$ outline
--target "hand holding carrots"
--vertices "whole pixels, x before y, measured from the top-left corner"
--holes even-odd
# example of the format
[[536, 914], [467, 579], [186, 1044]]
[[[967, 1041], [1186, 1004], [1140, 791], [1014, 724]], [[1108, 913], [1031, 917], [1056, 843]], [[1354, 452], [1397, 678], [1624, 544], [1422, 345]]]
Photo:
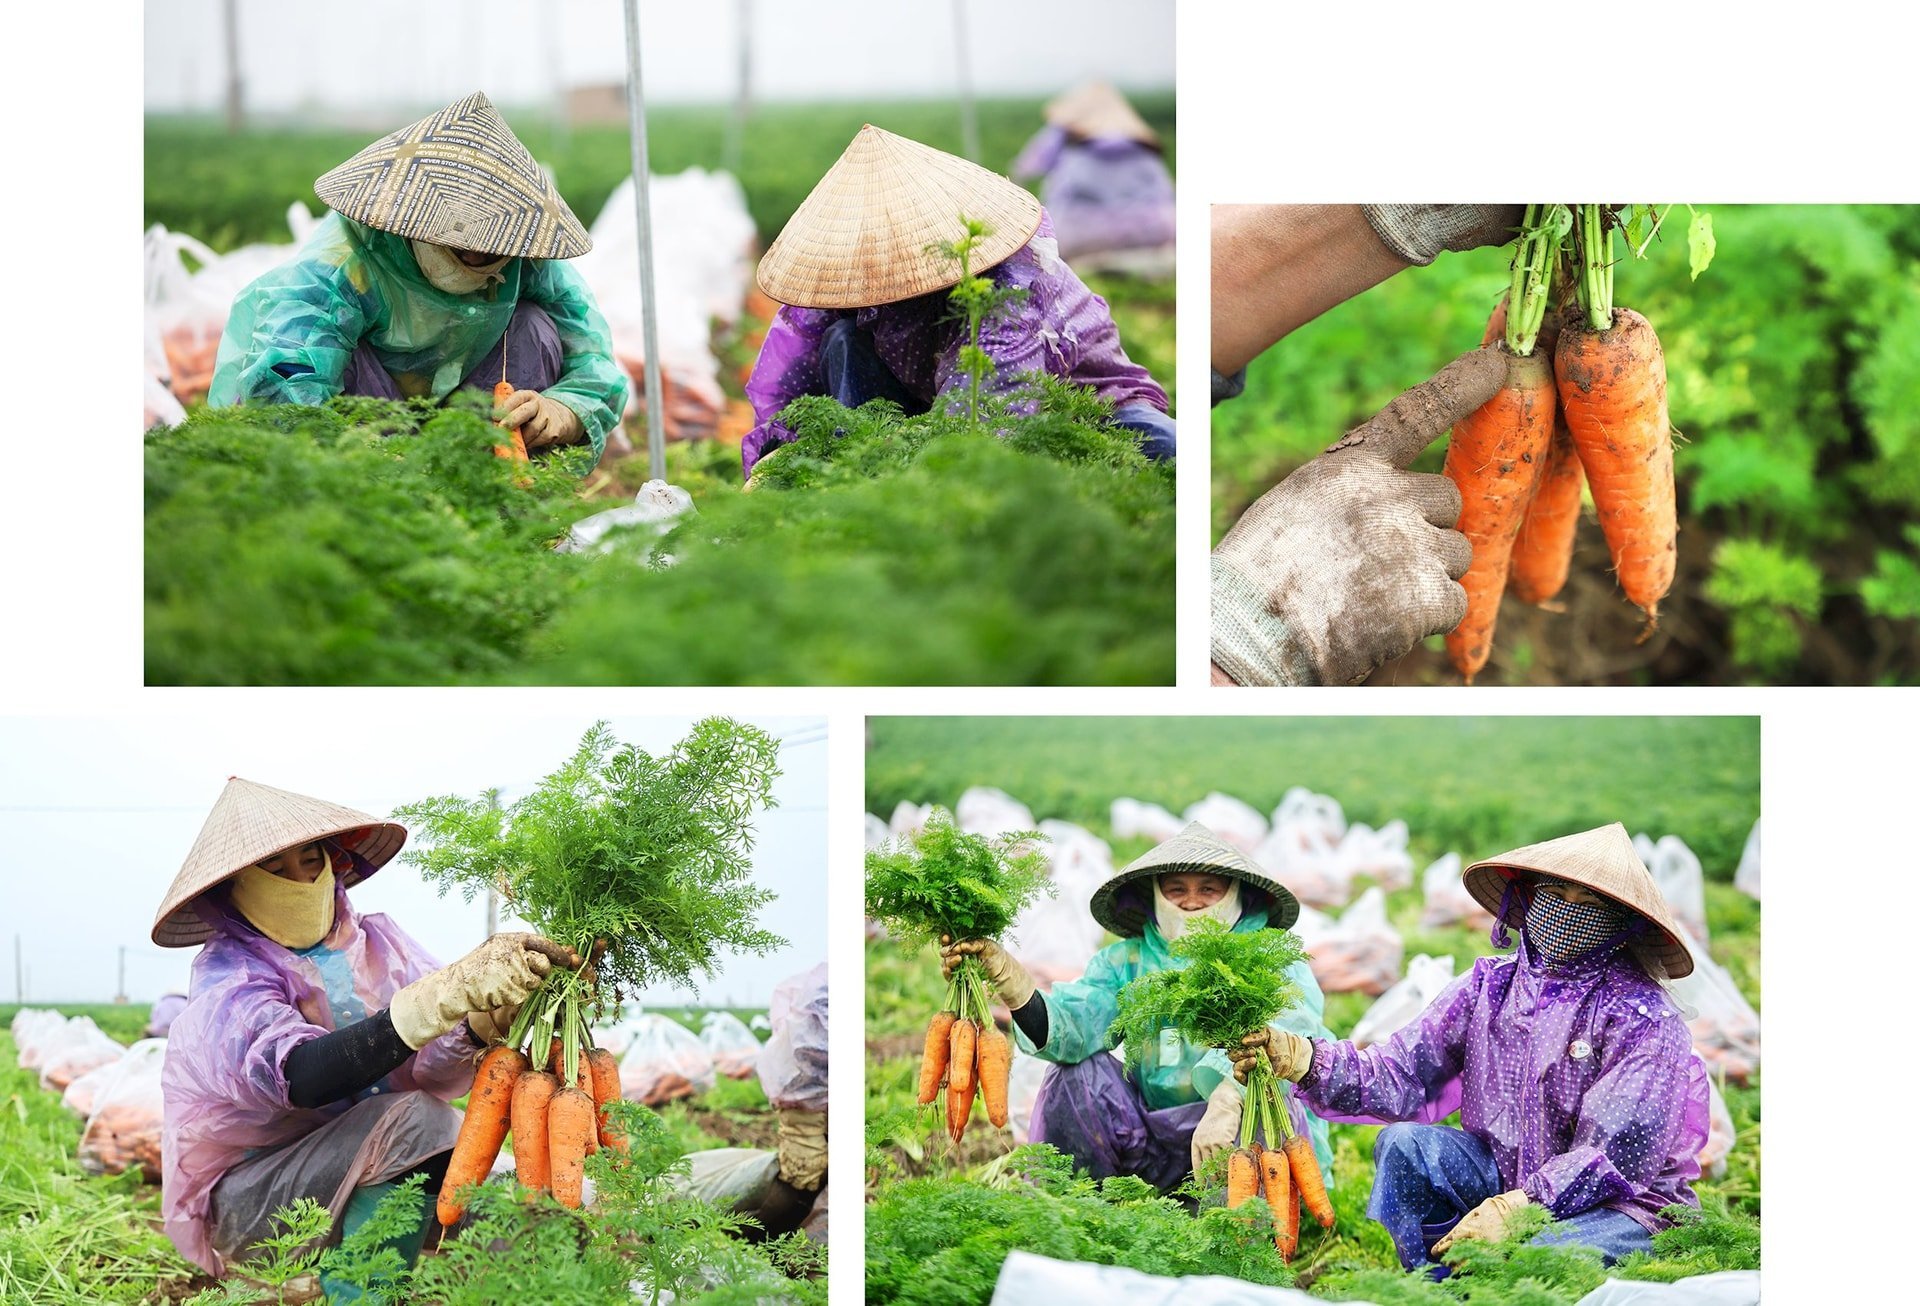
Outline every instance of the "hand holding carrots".
[[1274, 1073], [1284, 1079], [1296, 1082], [1304, 1076], [1311, 1067], [1313, 1051], [1311, 1041], [1288, 1031], [1267, 1028], [1245, 1037], [1240, 1046], [1226, 1049], [1227, 1055], [1234, 1065], [1234, 1075], [1239, 1082], [1245, 1083], [1254, 1063], [1264, 1054]]
[[1023, 1007], [1034, 995], [1037, 987], [1025, 967], [994, 941], [985, 939], [970, 939], [954, 941], [944, 934], [940, 944], [942, 976], [949, 981], [964, 957], [972, 956], [979, 960], [997, 994], [1007, 1005], [1010, 1011]]
[[1214, 1154], [1234, 1147], [1241, 1131], [1243, 1103], [1239, 1090], [1232, 1080], [1222, 1080], [1207, 1098], [1205, 1113], [1196, 1127], [1190, 1143], [1190, 1153], [1193, 1169], [1197, 1172]]
[[506, 427], [520, 432], [526, 446], [530, 450], [556, 445], [576, 443], [584, 438], [584, 429], [579, 417], [570, 407], [537, 391], [522, 389], [497, 402], [496, 420]]
[[1406, 471], [1420, 450], [1489, 400], [1506, 380], [1506, 361], [1494, 350], [1476, 350], [1455, 360], [1428, 381], [1408, 391], [1258, 500], [1220, 542], [1213, 554], [1213, 651], [1215, 664], [1240, 684], [1353, 684], [1426, 637], [1453, 629], [1466, 613], [1466, 593], [1457, 582], [1472, 561], [1471, 545], [1454, 527], [1462, 511], [1459, 490], [1443, 477]]

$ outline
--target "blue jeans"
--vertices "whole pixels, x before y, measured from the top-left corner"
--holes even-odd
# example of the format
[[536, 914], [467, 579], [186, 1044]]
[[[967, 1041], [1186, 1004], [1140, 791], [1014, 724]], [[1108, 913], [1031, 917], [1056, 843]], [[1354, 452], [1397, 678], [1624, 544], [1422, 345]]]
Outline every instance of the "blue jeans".
[[[1507, 1190], [1489, 1148], [1481, 1139], [1460, 1129], [1437, 1125], [1391, 1124], [1375, 1139], [1375, 1177], [1367, 1214], [1387, 1228], [1405, 1269], [1436, 1265], [1428, 1250], [1480, 1202]], [[1652, 1250], [1652, 1236], [1633, 1218], [1610, 1208], [1598, 1207], [1557, 1223], [1534, 1239], [1536, 1243], [1586, 1246], [1598, 1251], [1609, 1265], [1630, 1252]]]

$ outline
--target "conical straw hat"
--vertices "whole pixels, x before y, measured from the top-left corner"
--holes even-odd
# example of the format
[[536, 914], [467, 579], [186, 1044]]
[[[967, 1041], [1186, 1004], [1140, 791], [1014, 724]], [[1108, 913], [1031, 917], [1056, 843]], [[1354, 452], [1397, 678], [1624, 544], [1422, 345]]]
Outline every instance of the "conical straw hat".
[[1638, 914], [1655, 926], [1661, 937], [1635, 942], [1648, 958], [1662, 967], [1667, 978], [1679, 978], [1691, 972], [1694, 964], [1681, 938], [1681, 928], [1636, 852], [1624, 824], [1617, 823], [1534, 844], [1470, 865], [1463, 874], [1464, 887], [1477, 901], [1498, 918], [1506, 886], [1515, 879], [1515, 872], [1541, 872], [1582, 886]]
[[469, 251], [521, 257], [565, 259], [587, 253], [592, 241], [559, 193], [484, 95], [477, 92], [420, 121], [380, 139], [321, 177], [314, 185], [321, 200], [345, 216], [379, 230]]
[[1063, 128], [1074, 136], [1086, 139], [1122, 138], [1139, 141], [1158, 148], [1160, 138], [1115, 88], [1103, 81], [1094, 81], [1080, 86], [1048, 103], [1044, 112], [1048, 123]]
[[756, 282], [772, 300], [796, 307], [845, 309], [880, 306], [951, 287], [960, 281], [960, 266], [930, 248], [962, 237], [961, 217], [983, 221], [989, 230], [969, 261], [976, 274], [1005, 260], [1028, 242], [1038, 227], [1042, 211], [1037, 197], [1004, 177], [952, 155], [867, 124], [793, 214], [759, 263]]
[[364, 875], [357, 866], [335, 866], [341, 885], [350, 887], [390, 860], [408, 837], [404, 827], [356, 810], [231, 776], [164, 898], [150, 936], [159, 947], [185, 947], [203, 942], [212, 932], [189, 907], [196, 897], [265, 857], [294, 846], [331, 837], [370, 864]]
[[1094, 892], [1089, 905], [1091, 914], [1106, 930], [1123, 937], [1140, 935], [1152, 911], [1116, 901], [1120, 892], [1130, 884], [1147, 877], [1184, 871], [1222, 875], [1264, 890], [1273, 901], [1268, 910], [1268, 927], [1287, 930], [1298, 919], [1300, 907], [1297, 899], [1250, 858], [1221, 839], [1200, 822], [1190, 822], [1179, 834], [1165, 841], [1116, 872]]

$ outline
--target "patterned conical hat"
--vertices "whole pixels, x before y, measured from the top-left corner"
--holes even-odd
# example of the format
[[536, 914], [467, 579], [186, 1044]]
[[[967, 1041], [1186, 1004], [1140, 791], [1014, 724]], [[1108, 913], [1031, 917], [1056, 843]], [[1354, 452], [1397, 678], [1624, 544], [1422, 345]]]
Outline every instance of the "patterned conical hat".
[[331, 837], [369, 864], [364, 873], [358, 866], [335, 866], [341, 885], [351, 887], [393, 858], [408, 836], [404, 827], [356, 810], [231, 776], [164, 898], [150, 936], [162, 947], [185, 947], [201, 943], [213, 932], [190, 907], [196, 897], [264, 858], [291, 847]]
[[1526, 846], [1470, 865], [1462, 875], [1465, 889], [1498, 918], [1506, 886], [1516, 879], [1516, 872], [1538, 872], [1581, 885], [1647, 919], [1662, 936], [1635, 943], [1649, 959], [1663, 968], [1667, 978], [1679, 978], [1693, 971], [1693, 961], [1681, 937], [1681, 928], [1637, 854], [1624, 824], [1617, 823]]
[[1094, 892], [1089, 905], [1092, 916], [1107, 930], [1122, 937], [1139, 936], [1152, 912], [1117, 900], [1121, 891], [1134, 882], [1148, 877], [1179, 872], [1197, 872], [1221, 875], [1258, 888], [1269, 894], [1268, 927], [1289, 929], [1299, 917], [1299, 900], [1246, 855], [1225, 842], [1200, 822], [1191, 822], [1175, 837], [1165, 841], [1116, 872]]
[[378, 141], [322, 176], [314, 185], [320, 199], [344, 216], [379, 230], [469, 251], [521, 257], [566, 259], [587, 253], [591, 240], [560, 194], [484, 95], [478, 92]]
[[961, 279], [958, 265], [930, 248], [962, 237], [961, 216], [984, 222], [989, 231], [969, 261], [976, 274], [1005, 260], [1028, 242], [1038, 228], [1042, 209], [1037, 197], [998, 173], [867, 124], [793, 214], [760, 261], [756, 279], [761, 289], [776, 302], [797, 307], [847, 309], [883, 305], [952, 287]]
[[1080, 86], [1048, 103], [1045, 110], [1046, 122], [1083, 139], [1119, 138], [1136, 140], [1158, 148], [1161, 139], [1115, 88], [1103, 81], [1094, 81]]

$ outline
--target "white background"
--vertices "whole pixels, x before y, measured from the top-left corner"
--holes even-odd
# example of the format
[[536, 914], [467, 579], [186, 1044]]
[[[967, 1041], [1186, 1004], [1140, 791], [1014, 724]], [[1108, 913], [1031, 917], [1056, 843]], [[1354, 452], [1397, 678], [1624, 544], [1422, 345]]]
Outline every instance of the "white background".
[[[1770, 897], [1765, 915], [1766, 1158], [1765, 1275], [1776, 1301], [1886, 1299], [1907, 1233], [1916, 899], [1915, 762], [1920, 696], [1908, 689], [1204, 691], [1207, 467], [1198, 397], [1206, 393], [1206, 201], [1518, 198], [1549, 191], [1693, 200], [1916, 201], [1910, 31], [1884, 6], [1548, 6], [1376, 3], [1342, 8], [1180, 0], [1181, 388], [1188, 397], [1181, 489], [1181, 691], [757, 690], [436, 692], [140, 691], [140, 466], [130, 425], [138, 390], [141, 54], [139, 26], [92, 9], [15, 8], [14, 58], [0, 96], [10, 136], [4, 440], [0, 713], [155, 715], [183, 726], [207, 715], [269, 721], [295, 704], [361, 712], [395, 701], [458, 712], [826, 714], [829, 718], [829, 950], [834, 963], [834, 1167], [849, 1185], [861, 1171], [860, 723], [863, 713], [1736, 713], [1761, 715]], [[861, 1302], [858, 1201], [838, 1205], [835, 1302]], [[1034, 2], [1002, 40], [1072, 42]]]

